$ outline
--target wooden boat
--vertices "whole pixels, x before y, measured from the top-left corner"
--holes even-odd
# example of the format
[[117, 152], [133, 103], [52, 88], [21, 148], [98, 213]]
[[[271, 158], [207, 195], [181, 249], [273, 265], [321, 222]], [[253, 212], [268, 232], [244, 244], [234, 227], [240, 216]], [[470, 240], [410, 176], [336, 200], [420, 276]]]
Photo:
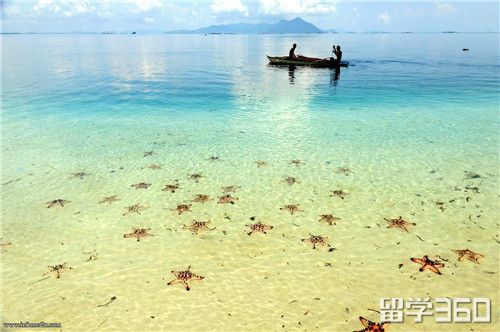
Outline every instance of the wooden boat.
[[[332, 68], [339, 67], [336, 63], [331, 61], [330, 58], [323, 59], [299, 56], [295, 59], [291, 59], [287, 56], [279, 57], [267, 56], [269, 60], [271, 65], [287, 65], [306, 66], [326, 68]], [[348, 67], [349, 61], [341, 61], [340, 66], [341, 67]]]

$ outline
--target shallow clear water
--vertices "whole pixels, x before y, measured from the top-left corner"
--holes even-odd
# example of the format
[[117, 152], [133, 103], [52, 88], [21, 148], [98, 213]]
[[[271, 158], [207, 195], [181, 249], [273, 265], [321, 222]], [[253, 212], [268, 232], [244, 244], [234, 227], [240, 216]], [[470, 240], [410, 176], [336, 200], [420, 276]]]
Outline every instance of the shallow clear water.
[[[391, 325], [390, 331], [498, 330], [499, 282], [499, 56], [497, 34], [331, 34], [327, 35], [187, 35], [38, 35], [2, 36], [2, 240], [2, 273], [2, 315], [4, 322], [30, 321], [61, 322], [65, 330], [106, 330], [324, 330], [349, 331], [362, 328], [357, 316], [378, 320], [379, 297], [491, 297], [493, 324], [435, 324], [433, 319]], [[294, 41], [301, 55], [328, 57], [332, 42], [341, 44], [351, 67], [342, 69], [338, 81], [329, 69], [268, 67], [265, 55], [285, 54]], [[192, 282], [188, 293], [178, 284], [167, 286], [172, 271], [189, 267], [206, 279]], [[419, 269], [409, 258], [426, 255], [446, 262], [441, 275]], [[216, 229], [195, 235], [182, 228], [193, 220], [210, 220]], [[234, 205], [217, 203], [224, 185], [242, 186], [232, 195], [239, 198]], [[460, 260], [452, 250], [468, 248], [485, 256], [478, 264]], [[328, 236], [332, 251], [300, 241], [310, 234]], [[388, 227], [384, 219], [401, 217], [416, 224], [408, 232]], [[259, 221], [275, 227], [266, 234], [247, 235], [247, 224]], [[122, 238], [134, 228], [151, 228], [152, 236], [136, 240]], [[71, 267], [56, 280], [46, 267], [64, 263]], [[342, 219], [332, 226], [318, 221], [321, 214], [332, 214]], [[125, 207], [140, 203], [149, 209], [124, 216]], [[297, 203], [303, 211], [291, 215], [280, 207]], [[192, 204], [191, 211], [181, 214], [170, 210], [183, 203]], [[161, 189], [177, 179], [181, 188], [172, 194]], [[62, 207], [47, 208], [47, 202], [57, 199], [70, 201]], [[197, 194], [207, 194], [213, 199], [205, 203], [191, 202]], [[330, 196], [332, 190], [349, 192], [345, 199]], [[116, 195], [119, 201], [101, 204], [102, 197]], [[130, 187], [140, 182], [152, 183], [146, 190]], [[283, 180], [291, 175], [299, 181], [291, 186]], [[198, 183], [188, 177], [193, 173], [203, 174]], [[299, 167], [289, 163], [296, 158], [304, 162]], [[71, 175], [77, 172], [89, 173], [81, 179]], [[257, 161], [267, 161], [267, 165], [258, 168]], [[99, 308], [113, 296], [117, 300]], [[341, 167], [351, 170], [346, 174], [338, 172]], [[480, 176], [467, 178], [467, 171]]]

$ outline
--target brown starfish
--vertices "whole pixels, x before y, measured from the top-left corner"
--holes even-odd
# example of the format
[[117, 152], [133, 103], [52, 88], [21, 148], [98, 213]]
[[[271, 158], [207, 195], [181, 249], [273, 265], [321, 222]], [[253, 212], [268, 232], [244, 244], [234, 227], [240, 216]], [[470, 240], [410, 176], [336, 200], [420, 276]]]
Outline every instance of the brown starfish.
[[204, 230], [215, 230], [216, 228], [217, 227], [212, 228], [208, 227], [208, 223], [209, 224], [212, 222], [210, 220], [206, 221], [199, 221], [193, 220], [193, 222], [192, 224], [188, 226], [184, 225], [184, 227], [182, 228], [190, 230], [192, 233], [197, 234], [201, 231]]
[[228, 193], [235, 192], [242, 187], [240, 186], [230, 185], [232, 186], [224, 186], [220, 188], [222, 189], [224, 193]]
[[248, 227], [250, 227], [250, 232], [246, 233], [250, 236], [255, 232], [261, 232], [265, 234], [267, 234], [267, 232], [265, 231], [273, 229], [273, 226], [262, 224], [261, 222], [257, 222], [259, 223], [245, 225]]
[[117, 198], [117, 195], [113, 195], [111, 196], [102, 198], [104, 199], [100, 201], [99, 204], [106, 203], [110, 204], [116, 201], [120, 201], [121, 200]]
[[196, 195], [194, 199], [193, 198], [192, 202], [197, 202], [204, 203], [210, 200], [210, 197], [207, 195], [200, 194]]
[[259, 168], [268, 166], [269, 164], [268, 162], [261, 160], [257, 161], [256, 162], [258, 168]]
[[377, 323], [360, 316], [359, 319], [365, 328], [357, 332], [384, 332], [385, 330], [385, 325], [390, 324], [389, 322], [385, 322]]
[[151, 164], [147, 167], [152, 170], [157, 170], [161, 169], [161, 165], [159, 164]]
[[43, 276], [44, 276], [50, 273], [55, 273], [56, 280], [57, 279], [61, 277], [61, 275], [62, 271], [70, 269], [72, 269], [72, 267], [67, 267], [65, 261], [65, 263], [53, 266], [48, 266], [49, 271], [43, 274]]
[[317, 235], [317, 236], [310, 234], [310, 238], [304, 239], [302, 239], [302, 242], [308, 242], [312, 244], [313, 245], [313, 249], [316, 249], [316, 245], [323, 245], [329, 247], [331, 247], [330, 246], [327, 241], [328, 241], [328, 237], [325, 237]]
[[348, 194], [349, 196], [349, 193], [345, 192], [341, 189], [339, 190], [337, 190], [331, 191], [330, 197], [341, 197], [339, 198], [344, 199]]
[[173, 211], [177, 211], [180, 216], [181, 214], [189, 211], [190, 213], [191, 211], [190, 209], [192, 205], [190, 203], [189, 205], [185, 204], [180, 204], [174, 209], [170, 209]]
[[285, 182], [289, 185], [292, 185], [298, 182], [298, 181], [295, 177], [291, 177], [291, 176], [286, 178], [282, 181]]
[[194, 174], [189, 175], [189, 178], [193, 180], [197, 183], [199, 182], [199, 178], [200, 179], [204, 176], [198, 173], [194, 173]]
[[428, 256], [426, 255], [422, 257], [424, 258], [409, 258], [414, 262], [422, 265], [419, 269], [420, 272], [425, 271], [423, 270], [428, 269], [437, 274], [441, 275], [441, 272], [437, 269], [442, 267], [446, 266], [445, 265], [439, 261], [434, 261], [430, 260]]
[[400, 217], [396, 219], [392, 219], [384, 218], [388, 223], [387, 229], [388, 228], [399, 228], [404, 231], [409, 232], [408, 228], [411, 226], [415, 226], [417, 224], [403, 220], [401, 216]]
[[178, 183], [174, 183], [176, 184], [166, 184], [164, 188], [163, 187], [162, 191], [169, 191], [173, 193], [174, 193], [180, 188]]
[[479, 264], [479, 258], [484, 258], [485, 256], [481, 254], [474, 252], [468, 249], [459, 249], [455, 250], [451, 250], [455, 253], [459, 255], [458, 261], [462, 261], [465, 259], [466, 259], [474, 263]]
[[330, 226], [335, 225], [338, 220], [341, 220], [341, 218], [333, 216], [332, 214], [324, 214], [319, 216], [320, 217], [319, 221], [321, 222], [325, 222], [329, 224]]
[[344, 167], [339, 167], [336, 171], [337, 174], [343, 174], [347, 176], [348, 175], [354, 172], [348, 168]]
[[123, 215], [124, 216], [129, 214], [130, 213], [136, 213], [140, 215], [141, 214], [140, 212], [144, 210], [148, 209], [148, 207], [138, 204], [137, 204], [130, 206], [124, 208], [127, 210]]
[[292, 164], [298, 167], [302, 165], [303, 164], [304, 164], [301, 160], [295, 159], [296, 160], [292, 160], [291, 159], [290, 164]]
[[63, 199], [57, 199], [46, 203], [48, 205], [47, 208], [52, 208], [59, 205], [59, 206], [64, 207], [65, 204], [71, 202]]
[[10, 242], [3, 242], [1, 243], [0, 244], [0, 248], [6, 248], [12, 245], [12, 243]]
[[218, 156], [211, 156], [207, 159], [210, 161], [216, 161], [220, 159]]
[[191, 267], [192, 266], [188, 266], [187, 270], [179, 271], [171, 271], [171, 273], [177, 278], [167, 283], [167, 285], [171, 285], [177, 283], [182, 283], [185, 287], [185, 288], [188, 292], [190, 289], [190, 285], [189, 287], [188, 281], [193, 280], [202, 280], [205, 278], [202, 276], [194, 274], [190, 271]]
[[90, 174], [83, 172], [77, 172], [75, 173], [71, 173], [71, 177], [69, 178], [78, 178], [82, 179], [86, 176], [90, 175]]
[[148, 189], [149, 185], [150, 186], [152, 185], [149, 183], [139, 182], [141, 183], [134, 184], [130, 186], [133, 187], [137, 189]]
[[137, 242], [139, 242], [141, 237], [154, 236], [154, 235], [147, 232], [151, 230], [151, 228], [142, 228], [136, 229], [138, 228], [133, 228], [133, 231], [130, 233], [123, 235], [124, 238], [136, 237], [137, 238]]
[[144, 157], [148, 156], [152, 156], [154, 152], [155, 151], [147, 151], [145, 152], [144, 153]]
[[292, 215], [297, 212], [301, 212], [304, 210], [300, 208], [299, 209], [299, 205], [291, 204], [287, 205], [286, 205], [280, 208], [280, 210], [285, 210], [289, 211]]
[[239, 198], [231, 196], [232, 195], [228, 194], [220, 197], [218, 203], [220, 204], [224, 204], [228, 203], [232, 204], [236, 203], [234, 202], [240, 199]]

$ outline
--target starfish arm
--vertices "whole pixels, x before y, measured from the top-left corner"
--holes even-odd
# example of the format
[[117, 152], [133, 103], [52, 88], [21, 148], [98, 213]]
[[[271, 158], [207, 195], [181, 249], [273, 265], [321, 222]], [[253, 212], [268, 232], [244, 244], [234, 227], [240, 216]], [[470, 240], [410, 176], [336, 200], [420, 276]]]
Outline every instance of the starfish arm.
[[182, 281], [182, 282], [184, 285], [186, 290], [189, 291], [190, 290], [190, 286], [189, 285], [186, 281]]
[[370, 321], [369, 320], [365, 318], [360, 316], [359, 319], [360, 320], [364, 327], [368, 327], [370, 325]]
[[445, 264], [443, 263], [436, 263], [432, 265], [437, 268], [441, 268], [445, 266]]
[[411, 260], [412, 261], [419, 264], [425, 264], [425, 261], [423, 259], [417, 258], [410, 258]]
[[171, 280], [171, 281], [167, 283], [167, 285], [171, 285], [177, 283], [178, 283], [181, 281], [178, 279], [175, 279]]
[[437, 267], [440, 267], [437, 265], [427, 265], [428, 268], [433, 272], [440, 275], [442, 274], [438, 269]]

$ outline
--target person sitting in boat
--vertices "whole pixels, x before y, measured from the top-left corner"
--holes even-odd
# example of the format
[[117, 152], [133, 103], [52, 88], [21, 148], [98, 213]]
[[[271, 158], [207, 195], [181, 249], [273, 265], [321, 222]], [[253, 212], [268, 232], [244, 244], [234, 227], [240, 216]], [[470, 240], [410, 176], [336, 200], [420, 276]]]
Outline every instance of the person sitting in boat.
[[[342, 58], [342, 53], [341, 48], [338, 44], [337, 46], [333, 45], [333, 49], [332, 51], [336, 57], [334, 60], [337, 66], [339, 66]], [[333, 60], [333, 58], [330, 59]]]
[[297, 45], [294, 43], [292, 48], [290, 49], [289, 54], [289, 58], [290, 60], [297, 59], [297, 57], [294, 52], [296, 48]]

